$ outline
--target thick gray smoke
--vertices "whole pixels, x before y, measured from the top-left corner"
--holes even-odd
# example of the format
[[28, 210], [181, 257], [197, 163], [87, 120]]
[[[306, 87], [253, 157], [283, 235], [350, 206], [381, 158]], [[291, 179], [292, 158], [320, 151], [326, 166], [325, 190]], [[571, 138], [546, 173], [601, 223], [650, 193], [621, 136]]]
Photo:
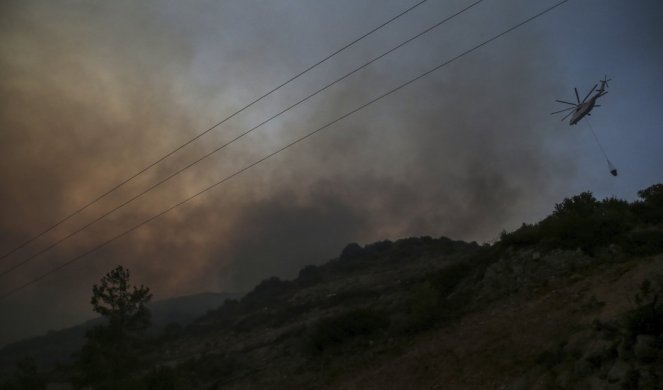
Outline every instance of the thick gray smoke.
[[[455, 239], [487, 241], [497, 236], [501, 230], [540, 216], [556, 197], [549, 189], [568, 178], [575, 166], [569, 157], [548, 152], [546, 145], [559, 141], [553, 133], [537, 125], [548, 108], [532, 100], [542, 88], [552, 88], [546, 75], [556, 66], [535, 28], [513, 35], [463, 59], [377, 103], [18, 294], [0, 304], [3, 318], [14, 317], [15, 322], [3, 322], [0, 343], [49, 327], [65, 326], [87, 315], [90, 286], [117, 263], [131, 268], [137, 281], [151, 286], [158, 298], [207, 290], [246, 290], [268, 276], [293, 277], [301, 266], [333, 258], [349, 241], [366, 242], [416, 235], [446, 235]], [[257, 96], [410, 4], [404, 1], [376, 2], [360, 7], [349, 1], [331, 4], [201, 3], [186, 7], [164, 2], [3, 2], [1, 14], [0, 101], [1, 248], [4, 253], [113, 186]], [[495, 33], [516, 20], [505, 17], [481, 30], [493, 11], [486, 8], [375, 65], [292, 111], [80, 235], [0, 280], [3, 291], [13, 288], [209, 185], [249, 163]], [[403, 19], [403, 24], [358, 47], [237, 118], [22, 251], [0, 262], [2, 270], [94, 218], [202, 153], [240, 133], [299, 98], [411, 34], [463, 4], [457, 1], [433, 6]]]

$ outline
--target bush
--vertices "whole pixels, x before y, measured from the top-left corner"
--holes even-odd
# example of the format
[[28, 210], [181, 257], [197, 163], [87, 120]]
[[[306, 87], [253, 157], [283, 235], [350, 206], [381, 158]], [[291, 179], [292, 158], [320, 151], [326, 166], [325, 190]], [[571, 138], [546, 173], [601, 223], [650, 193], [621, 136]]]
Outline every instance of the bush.
[[172, 390], [187, 389], [188, 387], [185, 382], [184, 375], [177, 369], [166, 366], [162, 366], [151, 370], [150, 370], [144, 379], [145, 386], [147, 390]]
[[12, 389], [39, 390], [46, 389], [46, 381], [43, 375], [38, 370], [36, 362], [32, 357], [26, 357], [16, 362], [16, 366], [12, 380], [10, 380], [4, 383], [0, 383], [0, 389], [6, 389], [8, 390]]
[[363, 250], [359, 244], [355, 243], [350, 243], [343, 249], [339, 258], [341, 261], [345, 261], [362, 256], [363, 254]]
[[463, 261], [451, 264], [440, 270], [430, 275], [428, 279], [433, 287], [444, 297], [448, 296], [458, 285], [463, 280], [470, 275], [473, 270], [472, 265], [467, 261]]
[[282, 281], [276, 277], [272, 277], [262, 281], [254, 288], [255, 289], [242, 298], [241, 303], [248, 308], [255, 308], [268, 305], [273, 302], [281, 295], [290, 290], [292, 286], [292, 282], [286, 281]]
[[415, 286], [407, 302], [406, 315], [402, 322], [397, 327], [396, 331], [399, 333], [416, 333], [430, 329], [436, 323], [440, 316], [440, 293], [430, 282], [426, 281]]
[[649, 229], [641, 229], [633, 230], [625, 236], [621, 243], [626, 251], [633, 254], [644, 255], [651, 255], [663, 252], [663, 231], [660, 229], [651, 228]]
[[311, 286], [321, 282], [323, 279], [323, 274], [319, 266], [311, 265], [307, 265], [299, 271], [298, 277], [295, 282], [300, 286], [305, 287]]
[[387, 328], [389, 324], [388, 319], [382, 314], [370, 309], [356, 309], [338, 315], [320, 320], [315, 326], [312, 331], [309, 338], [309, 348], [312, 353], [321, 353], [357, 339], [377, 334]]
[[638, 218], [634, 207], [645, 207], [644, 204], [637, 206], [632, 206], [628, 202], [614, 198], [608, 198], [598, 202], [590, 192], [585, 192], [567, 199], [556, 205], [553, 214], [534, 225], [523, 224], [520, 228], [511, 233], [502, 232], [500, 239], [503, 245], [517, 247], [532, 246], [536, 245], [544, 249], [558, 248], [563, 249], [574, 249], [579, 248], [591, 255], [595, 249], [614, 243], [627, 246], [629, 233], [637, 226]]
[[645, 189], [638, 192], [638, 194], [643, 201], [648, 205], [663, 208], [663, 184], [659, 183], [651, 186]]
[[321, 307], [326, 308], [332, 307], [340, 305], [347, 305], [353, 302], [362, 301], [379, 296], [380, 292], [372, 288], [362, 288], [356, 289], [346, 290], [338, 293], [327, 298], [326, 301], [321, 304]]
[[637, 202], [634, 208], [638, 216], [639, 220], [647, 224], [659, 225], [663, 224], [663, 184], [656, 184], [638, 192], [638, 194], [641, 198], [643, 202]]
[[[211, 380], [219, 380], [230, 377], [236, 372], [244, 366], [236, 359], [229, 355], [217, 353], [206, 353], [198, 358], [188, 360], [179, 366], [176, 373], [181, 372], [178, 376], [186, 374], [191, 378], [204, 383]], [[166, 376], [171, 374], [165, 373]]]
[[502, 232], [500, 236], [500, 241], [505, 245], [516, 247], [531, 246], [541, 241], [542, 237], [542, 229], [535, 225], [531, 225], [523, 223], [521, 227], [512, 233]]
[[658, 336], [663, 333], [663, 302], [659, 302], [658, 298], [663, 292], [663, 281], [657, 280], [655, 284], [649, 280], [645, 280], [641, 285], [639, 290], [635, 297], [637, 308], [627, 313], [625, 317], [625, 324], [628, 340], [632, 343], [638, 335], [645, 335]]
[[598, 220], [600, 205], [590, 192], [585, 192], [566, 200], [555, 206], [555, 210], [551, 216], [543, 220], [540, 224], [541, 233], [546, 241], [550, 244], [555, 247], [566, 249], [571, 249], [580, 248], [587, 252], [591, 252], [594, 247], [604, 244], [600, 232], [600, 221]]

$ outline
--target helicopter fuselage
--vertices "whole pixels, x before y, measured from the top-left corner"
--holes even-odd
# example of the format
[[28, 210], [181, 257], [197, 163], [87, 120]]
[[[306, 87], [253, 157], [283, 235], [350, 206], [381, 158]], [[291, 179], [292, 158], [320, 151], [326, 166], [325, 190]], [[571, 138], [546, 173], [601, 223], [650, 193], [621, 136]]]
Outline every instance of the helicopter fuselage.
[[590, 114], [592, 110], [596, 104], [596, 100], [607, 92], [600, 90], [597, 94], [587, 101], [578, 105], [569, 123], [571, 125], [576, 125], [581, 119]]
[[580, 104], [575, 111], [569, 123], [571, 125], [575, 125], [583, 118], [587, 115], [590, 115], [591, 110], [594, 108], [596, 100], [594, 97], [590, 101]]

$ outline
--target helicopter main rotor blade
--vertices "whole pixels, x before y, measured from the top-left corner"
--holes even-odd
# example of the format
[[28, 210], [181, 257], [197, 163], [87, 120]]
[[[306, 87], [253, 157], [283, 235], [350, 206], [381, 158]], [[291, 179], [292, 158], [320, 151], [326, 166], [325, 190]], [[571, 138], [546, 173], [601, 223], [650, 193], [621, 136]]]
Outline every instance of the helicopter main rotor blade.
[[563, 112], [567, 112], [566, 111], [575, 109], [575, 107], [571, 107], [569, 108], [568, 108], [558, 111], [551, 113], [551, 115], [556, 114]]
[[578, 93], [577, 88], [574, 88], [575, 94], [577, 99], [577, 103], [580, 104], [580, 101]]
[[571, 112], [562, 118], [561, 121], [563, 121], [573, 114], [574, 112], [575, 111], [571, 111]]
[[554, 100], [557, 102], [558, 102], [571, 105], [575, 107], [576, 105], [577, 107], [577, 104], [564, 101], [558, 100]]
[[595, 84], [594, 86], [586, 96], [583, 100], [582, 103], [584, 103], [587, 99], [594, 91], [597, 88], [598, 84]]

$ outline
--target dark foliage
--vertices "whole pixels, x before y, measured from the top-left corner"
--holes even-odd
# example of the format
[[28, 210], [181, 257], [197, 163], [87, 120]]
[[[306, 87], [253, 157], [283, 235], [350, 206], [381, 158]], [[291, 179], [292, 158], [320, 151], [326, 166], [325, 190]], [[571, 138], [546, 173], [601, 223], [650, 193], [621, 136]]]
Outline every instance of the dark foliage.
[[355, 243], [350, 243], [343, 249], [339, 258], [342, 261], [347, 261], [361, 256], [365, 253], [364, 252], [362, 248], [359, 244]]
[[145, 285], [129, 287], [130, 272], [119, 265], [101, 279], [101, 285], [93, 285], [93, 295], [91, 299], [93, 310], [103, 316], [108, 322], [108, 329], [119, 338], [142, 332], [148, 327], [150, 320], [150, 313], [146, 306], [152, 296], [149, 289]]
[[543, 249], [574, 249], [579, 248], [591, 255], [599, 248], [615, 244], [628, 253], [645, 255], [659, 253], [663, 248], [663, 185], [657, 184], [639, 192], [642, 201], [631, 203], [614, 198], [608, 198], [598, 202], [589, 191], [564, 200], [555, 206], [553, 214], [534, 225], [523, 224], [519, 229], [510, 233], [502, 232], [501, 243], [506, 246], [519, 247], [537, 246]]
[[373, 310], [367, 309], [355, 309], [338, 315], [320, 320], [314, 327], [309, 337], [309, 349], [313, 354], [321, 353], [358, 339], [366, 342], [366, 338], [379, 333], [387, 329], [389, 322], [388, 318], [383, 314]]
[[313, 265], [308, 265], [300, 270], [297, 278], [295, 281], [296, 284], [301, 287], [306, 287], [314, 285], [323, 281], [324, 275], [320, 267]]
[[276, 277], [272, 277], [262, 281], [250, 292], [242, 298], [241, 302], [245, 308], [255, 308], [269, 305], [278, 299], [278, 297], [290, 290], [293, 286], [293, 283], [289, 281], [283, 281]]
[[75, 387], [83, 388], [107, 389], [124, 388], [133, 388], [137, 386], [141, 365], [138, 355], [138, 348], [144, 333], [150, 322], [150, 313], [146, 306], [151, 297], [148, 287], [129, 286], [130, 272], [119, 266], [101, 278], [101, 285], [93, 285], [93, 295], [91, 301], [94, 311], [102, 315], [107, 322], [103, 325], [98, 325], [86, 333], [87, 341], [79, 355], [76, 364], [78, 374], [74, 380]]
[[380, 292], [373, 289], [361, 288], [353, 289], [340, 292], [327, 297], [326, 301], [320, 307], [326, 308], [333, 307], [341, 305], [346, 305], [358, 302], [364, 301], [371, 298], [375, 298], [379, 296]]
[[639, 218], [645, 223], [657, 225], [663, 224], [663, 184], [656, 184], [638, 192], [638, 194], [642, 200], [642, 202], [636, 202], [635, 208]]
[[656, 336], [663, 335], [663, 302], [659, 300], [660, 295], [663, 294], [663, 283], [660, 279], [653, 283], [647, 279], [642, 284], [639, 291], [635, 297], [637, 308], [627, 313], [625, 317], [625, 324], [627, 340], [631, 343], [635, 342], [635, 338], [639, 335], [643, 335]]
[[189, 387], [184, 374], [181, 369], [167, 366], [162, 366], [150, 370], [143, 380], [144, 385], [147, 390], [180, 390], [188, 389]]
[[237, 372], [245, 368], [236, 357], [220, 353], [206, 353], [199, 357], [187, 360], [165, 375], [170, 375], [175, 376], [180, 383], [188, 384], [187, 388], [209, 388], [207, 384], [211, 382], [222, 383], [230, 378]]
[[441, 306], [442, 298], [440, 292], [429, 281], [415, 285], [406, 303], [406, 306], [403, 311], [405, 315], [398, 321], [394, 321], [392, 328], [392, 332], [399, 334], [415, 334], [430, 329], [437, 323], [441, 316]]
[[463, 261], [451, 264], [444, 268], [432, 274], [428, 278], [431, 283], [443, 297], [447, 297], [457, 286], [457, 285], [473, 271], [473, 266], [470, 261]]
[[0, 383], [0, 389], [5, 390], [42, 390], [46, 389], [46, 381], [43, 375], [39, 371], [36, 363], [34, 359], [29, 357], [26, 357], [17, 362], [12, 379], [4, 383]]
[[385, 241], [380, 241], [370, 244], [366, 245], [363, 250], [363, 254], [367, 256], [377, 256], [383, 254], [388, 251], [393, 247], [393, 242], [389, 240], [383, 240]]

